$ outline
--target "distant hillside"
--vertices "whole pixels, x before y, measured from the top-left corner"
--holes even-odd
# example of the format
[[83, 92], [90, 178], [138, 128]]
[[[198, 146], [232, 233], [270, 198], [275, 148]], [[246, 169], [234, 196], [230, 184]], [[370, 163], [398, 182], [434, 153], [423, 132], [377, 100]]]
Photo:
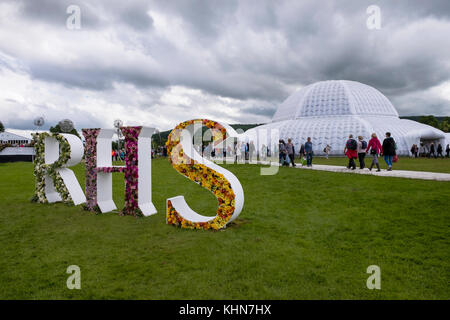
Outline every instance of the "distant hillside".
[[[413, 120], [419, 122], [422, 117], [426, 117], [424, 116], [400, 116], [401, 119], [406, 119]], [[434, 117], [438, 122], [442, 122], [445, 119], [449, 117]]]
[[399, 118], [412, 120], [432, 126], [445, 132], [450, 132], [450, 118], [449, 116], [443, 117], [436, 117], [432, 115], [426, 115], [422, 116], [403, 116]]

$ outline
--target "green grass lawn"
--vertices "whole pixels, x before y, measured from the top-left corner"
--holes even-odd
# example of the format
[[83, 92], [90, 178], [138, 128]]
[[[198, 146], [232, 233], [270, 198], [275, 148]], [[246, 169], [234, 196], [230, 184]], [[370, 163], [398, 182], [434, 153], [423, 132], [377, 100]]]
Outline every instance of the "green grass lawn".
[[[283, 168], [275, 176], [261, 176], [257, 165], [226, 165], [240, 180], [245, 192], [245, 205], [240, 217], [224, 231], [182, 230], [165, 224], [165, 198], [183, 194], [192, 209], [208, 215], [215, 214], [216, 202], [212, 194], [177, 173], [166, 160], [153, 160], [153, 201], [158, 211], [156, 215], [145, 218], [122, 217], [114, 213], [96, 215], [83, 210], [81, 206], [71, 207], [61, 204], [38, 204], [30, 202], [34, 187], [31, 163], [0, 164], [0, 299], [450, 299], [450, 214], [449, 205], [450, 183], [444, 182], [402, 179]], [[81, 290], [69, 290], [66, 286], [66, 267], [77, 264], [81, 269]], [[369, 290], [366, 286], [368, 265], [381, 266], [381, 290]], [[119, 207], [123, 205], [123, 174], [114, 174], [114, 197]], [[84, 187], [84, 168], [80, 165], [73, 169]], [[427, 171], [434, 171], [428, 160], [422, 159]], [[400, 159], [403, 164], [414, 160]], [[315, 163], [327, 161], [316, 158]]]
[[[400, 157], [398, 162], [393, 164], [393, 170], [401, 170], [424, 171], [435, 172], [450, 173], [450, 158], [440, 158], [436, 159], [432, 158], [418, 158]], [[348, 164], [348, 157], [329, 157], [329, 159], [322, 157], [314, 157], [313, 164], [347, 166]], [[387, 169], [387, 166], [385, 162], [383, 157], [379, 157], [379, 162], [382, 169]], [[366, 167], [370, 166], [372, 159], [371, 155], [367, 155], [365, 159]], [[359, 161], [355, 160], [357, 167], [359, 167]]]

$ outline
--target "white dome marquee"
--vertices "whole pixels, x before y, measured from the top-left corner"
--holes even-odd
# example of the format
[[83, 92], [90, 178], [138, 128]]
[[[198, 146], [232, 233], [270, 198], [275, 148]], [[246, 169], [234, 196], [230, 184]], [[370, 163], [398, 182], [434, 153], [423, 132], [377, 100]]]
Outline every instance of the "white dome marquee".
[[[356, 137], [360, 135], [368, 142], [372, 133], [376, 133], [382, 143], [386, 132], [390, 131], [397, 144], [397, 153], [401, 155], [408, 155], [412, 144], [428, 143], [440, 141], [445, 142], [445, 136], [443, 132], [430, 126], [413, 121], [400, 119], [396, 110], [388, 98], [375, 88], [358, 82], [345, 80], [332, 80], [318, 82], [307, 86], [299, 90], [286, 99], [278, 108], [270, 123], [251, 129], [246, 132], [248, 139], [257, 141], [258, 130], [278, 129], [280, 133], [280, 139], [292, 139], [298, 152], [301, 144], [305, 142], [307, 137], [312, 137], [314, 154], [323, 154], [323, 150], [327, 144], [331, 146], [331, 154], [342, 155], [349, 133]], [[272, 146], [277, 142], [269, 142]]]
[[374, 88], [358, 82], [342, 80], [332, 80], [319, 82], [309, 85], [299, 90], [286, 99], [279, 107], [273, 117], [272, 121], [277, 121], [310, 117], [336, 116], [345, 115], [377, 115], [398, 117], [398, 114], [391, 102], [380, 92]]

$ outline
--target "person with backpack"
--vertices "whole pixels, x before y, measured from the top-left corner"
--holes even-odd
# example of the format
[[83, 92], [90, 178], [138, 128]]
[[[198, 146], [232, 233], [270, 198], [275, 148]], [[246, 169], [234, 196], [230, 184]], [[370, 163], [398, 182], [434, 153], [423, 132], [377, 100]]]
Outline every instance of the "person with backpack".
[[358, 158], [360, 165], [360, 169], [364, 169], [365, 167], [365, 157], [366, 153], [365, 151], [367, 148], [367, 142], [365, 141], [364, 140], [362, 136], [358, 136], [357, 149]]
[[357, 143], [352, 134], [350, 134], [345, 146], [344, 150], [344, 154], [349, 158], [349, 162], [347, 168], [350, 169], [355, 170], [356, 168], [356, 164], [354, 160], [355, 159], [357, 158]]
[[367, 154], [370, 150], [370, 155], [372, 155], [372, 161], [371, 165], [369, 168], [370, 172], [375, 164], [377, 168], [377, 172], [381, 172], [380, 166], [378, 161], [378, 157], [382, 150], [382, 146], [378, 138], [377, 137], [376, 133], [372, 133], [371, 138], [366, 149]]
[[387, 131], [385, 135], [386, 137], [383, 142], [382, 147], [382, 154], [386, 163], [388, 167], [387, 171], [392, 171], [393, 159], [393, 158], [396, 154], [396, 145], [395, 140], [391, 137], [391, 133]]

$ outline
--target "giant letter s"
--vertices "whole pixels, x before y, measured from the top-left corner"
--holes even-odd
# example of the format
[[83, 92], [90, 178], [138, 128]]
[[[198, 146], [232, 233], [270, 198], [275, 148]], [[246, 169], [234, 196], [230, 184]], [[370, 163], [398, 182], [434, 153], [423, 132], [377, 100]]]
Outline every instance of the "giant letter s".
[[167, 148], [169, 159], [172, 165], [178, 172], [212, 192], [218, 200], [219, 206], [217, 210], [216, 216], [210, 217], [201, 215], [192, 210], [186, 202], [183, 196], [179, 196], [167, 199], [166, 204], [167, 213], [166, 218], [167, 223], [179, 226], [183, 228], [209, 229], [211, 228], [217, 230], [225, 227], [239, 215], [243, 207], [244, 201], [244, 195], [242, 187], [236, 176], [227, 170], [202, 157], [195, 149], [192, 143], [194, 134], [199, 129], [204, 125], [213, 131], [213, 143], [222, 142], [228, 133], [228, 137], [237, 137], [236, 131], [227, 125], [205, 119], [185, 121], [174, 128], [168, 137]]

